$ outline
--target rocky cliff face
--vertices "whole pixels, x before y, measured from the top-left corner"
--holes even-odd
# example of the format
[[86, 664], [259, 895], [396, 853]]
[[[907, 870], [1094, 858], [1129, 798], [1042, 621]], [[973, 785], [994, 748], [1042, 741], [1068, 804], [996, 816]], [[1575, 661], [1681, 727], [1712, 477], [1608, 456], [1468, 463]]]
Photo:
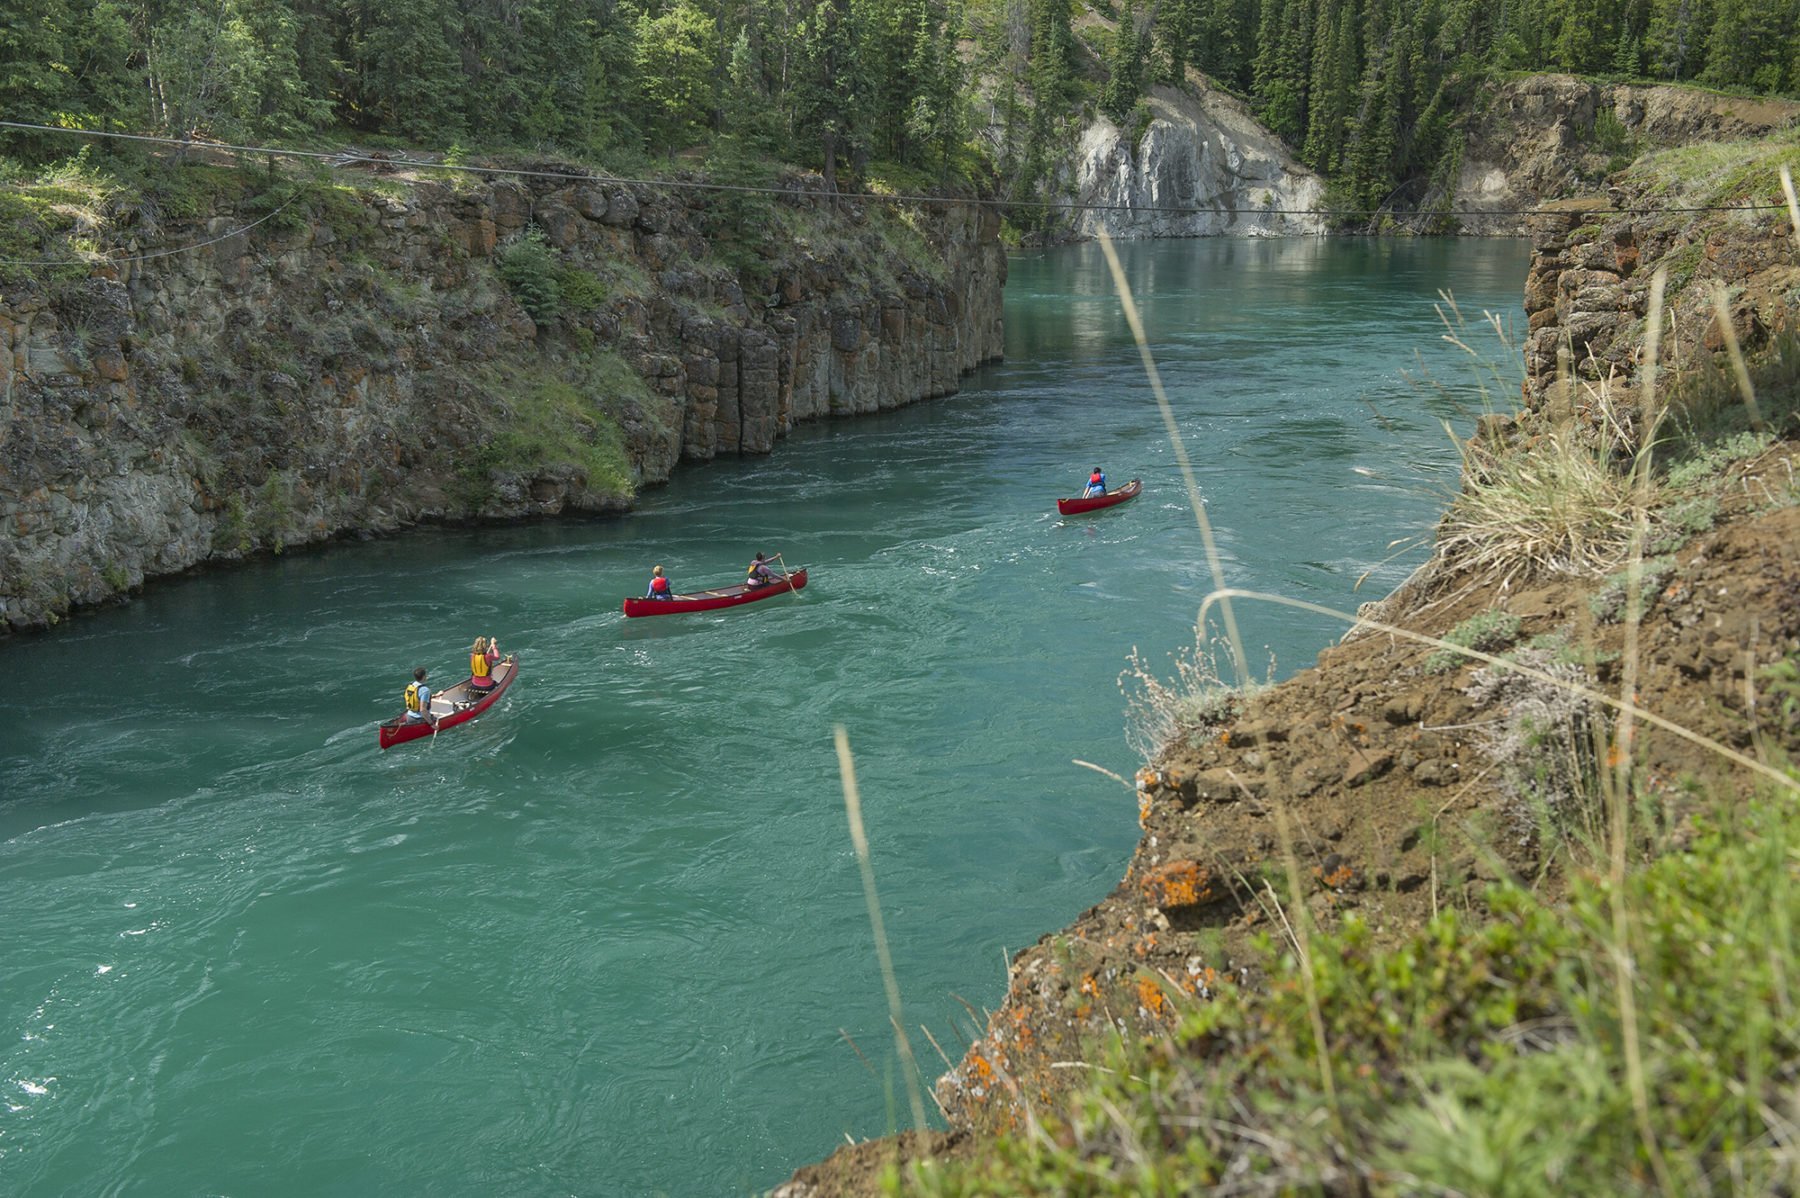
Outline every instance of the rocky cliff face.
[[1323, 232], [1325, 225], [1317, 213], [1323, 193], [1323, 180], [1299, 165], [1277, 138], [1257, 124], [1241, 102], [1202, 83], [1197, 94], [1157, 85], [1144, 100], [1153, 118], [1136, 142], [1102, 115], [1082, 132], [1071, 170], [1077, 199], [1084, 207], [1075, 214], [1074, 227], [1079, 236], [1092, 237], [1102, 230], [1116, 239], [1218, 235], [1291, 235]]
[[1537, 75], [1499, 86], [1469, 124], [1451, 206], [1474, 215], [1461, 217], [1463, 231], [1499, 235], [1528, 235], [1526, 210], [1543, 201], [1594, 190], [1612, 173], [1650, 149], [1757, 137], [1800, 121], [1800, 103], [1785, 100], [1724, 96], [1686, 87], [1602, 84], [1564, 75]]
[[1591, 428], [1620, 419], [1620, 397], [1630, 397], [1639, 379], [1652, 278], [1658, 265], [1665, 270], [1665, 329], [1660, 356], [1664, 369], [1724, 371], [1725, 333], [1717, 318], [1719, 288], [1723, 288], [1733, 336], [1744, 351], [1756, 356], [1780, 335], [1800, 329], [1800, 268], [1786, 214], [1764, 210], [1733, 217], [1728, 229], [1694, 214], [1616, 211], [1615, 203], [1630, 209], [1647, 201], [1640, 188], [1617, 189], [1611, 199], [1570, 200], [1548, 206], [1531, 220], [1534, 253], [1523, 300], [1528, 319], [1523, 394], [1526, 407], [1552, 421], [1579, 418]]
[[[498, 518], [625, 508], [638, 486], [663, 480], [679, 460], [765, 451], [798, 422], [877, 410], [955, 391], [964, 372], [1002, 353], [1001, 294], [1006, 269], [996, 216], [974, 207], [947, 207], [905, 222], [888, 212], [841, 207], [800, 188], [753, 211], [721, 209], [717, 196], [564, 177], [476, 186], [391, 178], [346, 185], [341, 178], [301, 184], [286, 202], [220, 194], [193, 220], [158, 220], [151, 200], [119, 216], [105, 261], [84, 277], [6, 288], [0, 305], [0, 628], [20, 629], [200, 562], [435, 519]], [[721, 231], [737, 256], [722, 262]]]

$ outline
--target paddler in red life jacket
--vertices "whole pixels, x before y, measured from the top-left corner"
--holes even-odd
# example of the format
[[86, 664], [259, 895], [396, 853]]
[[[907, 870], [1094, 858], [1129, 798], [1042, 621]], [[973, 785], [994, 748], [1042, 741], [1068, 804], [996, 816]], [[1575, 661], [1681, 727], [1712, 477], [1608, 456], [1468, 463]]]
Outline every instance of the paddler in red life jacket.
[[647, 598], [655, 600], [669, 600], [673, 598], [670, 582], [665, 575], [663, 566], [657, 565], [653, 570], [646, 594]]
[[491, 674], [491, 668], [497, 655], [490, 655], [488, 637], [478, 635], [471, 649], [470, 660], [471, 677], [470, 682], [471, 690], [477, 692], [491, 690], [495, 684]]
[[1089, 477], [1084, 497], [1094, 497], [1104, 495], [1107, 489], [1105, 477], [1100, 467], [1096, 466]]

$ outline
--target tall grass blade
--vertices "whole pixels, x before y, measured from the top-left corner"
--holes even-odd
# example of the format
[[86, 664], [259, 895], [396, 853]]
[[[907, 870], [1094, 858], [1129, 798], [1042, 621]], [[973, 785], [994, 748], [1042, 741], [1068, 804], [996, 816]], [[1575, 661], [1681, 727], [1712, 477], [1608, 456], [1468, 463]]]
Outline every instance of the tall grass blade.
[[1780, 168], [1780, 175], [1791, 218], [1791, 226], [1797, 246], [1800, 246], [1800, 196], [1797, 196], [1792, 174], [1786, 165]]
[[[1628, 1085], [1638, 1135], [1663, 1194], [1676, 1193], [1651, 1117], [1642, 1050], [1642, 1033], [1637, 1011], [1633, 939], [1625, 893], [1634, 731], [1633, 706], [1621, 706], [1616, 735], [1612, 803], [1610, 862], [1612, 881], [1609, 908], [1614, 932], [1610, 948]], [[1651, 279], [1638, 418], [1640, 439], [1633, 465], [1633, 521], [1627, 570], [1621, 696], [1634, 705], [1640, 668], [1640, 631], [1642, 612], [1643, 550], [1648, 533], [1649, 511], [1654, 498], [1653, 455], [1660, 418], [1656, 393], [1667, 271], [1660, 267]]]
[[1753, 430], [1760, 432], [1764, 426], [1748, 369], [1730, 314], [1727, 290], [1722, 282], [1714, 281], [1713, 294], [1717, 325], [1724, 340], [1735, 379], [1749, 415]]
[[885, 931], [861, 810], [860, 798], [846, 729], [838, 724], [834, 733], [850, 833], [858, 860], [876, 948], [915, 1127], [922, 1136], [929, 1130], [918, 1078], [918, 1069], [903, 1022], [900, 994]]
[[[1153, 357], [1133, 295], [1112, 241], [1103, 228], [1097, 236], [1119, 294], [1122, 307], [1140, 354], [1148, 380], [1159, 407], [1172, 448], [1182, 472], [1190, 505], [1195, 515], [1217, 591], [1226, 589], [1221, 557], [1175, 417]], [[1220, 606], [1239, 686], [1249, 687], [1252, 681], [1243, 644], [1229, 601]]]

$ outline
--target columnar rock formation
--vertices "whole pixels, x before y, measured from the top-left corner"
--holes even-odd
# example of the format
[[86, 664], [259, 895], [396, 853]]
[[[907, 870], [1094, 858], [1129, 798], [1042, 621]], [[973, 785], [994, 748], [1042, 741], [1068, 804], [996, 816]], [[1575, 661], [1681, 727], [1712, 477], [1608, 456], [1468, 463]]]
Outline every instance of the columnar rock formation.
[[[962, 374], [1002, 353], [1001, 294], [1006, 269], [996, 216], [975, 206], [943, 206], [918, 220], [922, 232], [797, 187], [749, 217], [721, 212], [715, 194], [583, 180], [548, 177], [481, 185], [383, 179], [374, 188], [313, 181], [290, 204], [251, 210], [224, 196], [193, 221], [160, 220], [151, 201], [122, 216], [107, 262], [82, 279], [45, 282], [0, 292], [0, 628], [27, 627], [198, 562], [433, 519], [510, 517], [627, 507], [637, 486], [665, 479], [678, 460], [767, 451], [794, 424], [832, 414], [870, 412], [956, 391]], [[523, 286], [503, 284], [496, 269], [528, 228], [563, 287], [554, 315]], [[716, 243], [725, 232], [741, 259], [727, 266]], [[542, 451], [543, 422], [553, 422], [564, 440]]]
[[1745, 352], [1758, 353], [1779, 331], [1800, 329], [1800, 272], [1785, 212], [1747, 212], [1727, 231], [1712, 227], [1695, 230], [1693, 214], [1657, 215], [1648, 209], [1633, 211], [1644, 199], [1618, 190], [1610, 198], [1564, 201], [1546, 206], [1532, 221], [1534, 252], [1523, 299], [1527, 317], [1523, 398], [1526, 408], [1556, 421], [1576, 416], [1592, 427], [1625, 419], [1639, 377], [1652, 282], [1657, 266], [1665, 272], [1664, 333], [1659, 342], [1664, 369], [1727, 368], [1720, 355], [1727, 341], [1717, 318], [1717, 290], [1723, 285], [1734, 338]]

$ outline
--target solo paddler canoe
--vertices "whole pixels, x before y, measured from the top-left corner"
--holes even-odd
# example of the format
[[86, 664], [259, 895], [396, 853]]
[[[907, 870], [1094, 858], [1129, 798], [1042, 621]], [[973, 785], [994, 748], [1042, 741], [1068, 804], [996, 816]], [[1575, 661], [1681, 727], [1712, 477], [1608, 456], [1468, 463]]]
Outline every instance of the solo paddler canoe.
[[435, 724], [424, 721], [408, 722], [404, 715], [381, 723], [378, 728], [378, 745], [382, 749], [447, 730], [474, 719], [495, 703], [510, 686], [519, 673], [516, 653], [492, 665], [491, 674], [495, 684], [487, 691], [475, 692], [471, 678], [431, 695], [430, 710], [436, 718]]
[[626, 617], [648, 616], [709, 611], [746, 604], [803, 588], [807, 581], [807, 569], [801, 568], [760, 587], [739, 584], [674, 596], [665, 600], [627, 597], [623, 601], [623, 612]]
[[1137, 496], [1141, 490], [1141, 480], [1135, 479], [1121, 487], [1090, 498], [1058, 498], [1057, 505], [1059, 513], [1065, 515], [1082, 513], [1112, 506], [1129, 500]]

